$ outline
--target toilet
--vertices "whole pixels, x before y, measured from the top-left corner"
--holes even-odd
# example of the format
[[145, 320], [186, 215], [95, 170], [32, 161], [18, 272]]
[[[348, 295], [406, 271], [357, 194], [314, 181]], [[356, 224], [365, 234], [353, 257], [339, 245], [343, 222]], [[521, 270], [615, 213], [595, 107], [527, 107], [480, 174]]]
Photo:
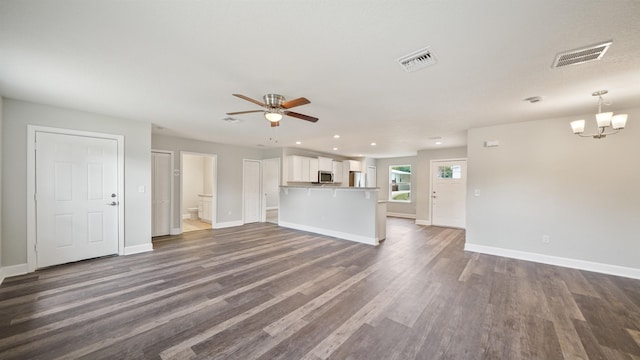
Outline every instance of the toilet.
[[189, 213], [189, 218], [192, 220], [197, 220], [199, 219], [198, 214], [198, 208], [196, 207], [194, 208], [189, 208], [187, 209]]

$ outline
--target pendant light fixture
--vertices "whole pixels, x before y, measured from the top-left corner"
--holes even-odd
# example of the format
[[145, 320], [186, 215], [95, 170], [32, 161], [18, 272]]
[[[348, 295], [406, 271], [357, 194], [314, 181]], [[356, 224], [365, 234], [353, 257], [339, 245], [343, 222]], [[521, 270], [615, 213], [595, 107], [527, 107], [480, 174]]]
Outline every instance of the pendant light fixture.
[[599, 98], [598, 103], [598, 112], [596, 115], [597, 133], [584, 135], [585, 125], [585, 120], [575, 120], [570, 123], [573, 133], [582, 137], [592, 137], [595, 139], [601, 139], [609, 135], [615, 134], [625, 127], [628, 115], [626, 114], [620, 114], [614, 115], [613, 112], [602, 112], [602, 108], [603, 100], [602, 96], [608, 93], [607, 89], [593, 92], [591, 96], [596, 96]]

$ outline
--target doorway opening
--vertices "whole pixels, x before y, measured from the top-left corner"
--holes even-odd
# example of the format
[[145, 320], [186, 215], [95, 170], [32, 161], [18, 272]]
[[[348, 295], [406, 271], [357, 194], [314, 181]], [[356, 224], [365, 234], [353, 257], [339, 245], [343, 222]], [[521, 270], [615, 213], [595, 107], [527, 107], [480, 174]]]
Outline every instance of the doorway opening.
[[216, 218], [217, 190], [217, 159], [216, 155], [185, 152], [181, 152], [181, 202], [180, 206], [181, 230], [183, 232], [212, 229]]
[[263, 181], [264, 205], [263, 222], [278, 224], [279, 199], [280, 183], [280, 158], [264, 159], [263, 162]]

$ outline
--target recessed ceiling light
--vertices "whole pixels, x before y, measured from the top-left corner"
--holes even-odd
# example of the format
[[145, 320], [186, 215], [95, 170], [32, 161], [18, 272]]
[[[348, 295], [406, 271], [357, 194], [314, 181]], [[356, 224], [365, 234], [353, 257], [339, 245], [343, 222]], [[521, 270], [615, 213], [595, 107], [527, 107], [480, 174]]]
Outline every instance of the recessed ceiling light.
[[376, 146], [377, 145], [374, 141], [373, 143], [372, 141], [371, 146]]
[[339, 149], [336, 147], [334, 147], [333, 150], [336, 151]]
[[443, 143], [440, 141], [436, 141], [435, 143], [436, 145], [440, 145]]
[[301, 145], [303, 143], [300, 141], [296, 141], [297, 146], [298, 145]]
[[340, 138], [340, 135], [336, 134], [332, 137], [334, 137], [336, 139]]

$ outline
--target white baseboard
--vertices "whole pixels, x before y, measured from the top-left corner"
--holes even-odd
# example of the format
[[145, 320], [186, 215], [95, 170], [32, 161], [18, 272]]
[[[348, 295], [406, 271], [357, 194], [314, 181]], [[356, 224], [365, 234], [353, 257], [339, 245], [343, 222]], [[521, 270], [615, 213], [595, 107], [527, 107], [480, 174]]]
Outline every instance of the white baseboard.
[[416, 219], [415, 224], [418, 225], [431, 226], [432, 224], [430, 220], [420, 220]]
[[267, 212], [269, 210], [277, 210], [280, 208], [277, 206], [273, 207], [266, 207]]
[[310, 232], [333, 237], [341, 239], [353, 241], [370, 245], [378, 245], [378, 239], [374, 237], [369, 237], [353, 234], [346, 233], [320, 228], [313, 227], [309, 226], [286, 222], [279, 222], [278, 226], [290, 228], [298, 230]]
[[182, 234], [181, 228], [174, 228], [170, 229], [170, 235], [178, 235]]
[[182, 214], [182, 218], [183, 220], [185, 219], [189, 219], [190, 217], [190, 215], [188, 214]]
[[14, 276], [21, 275], [28, 273], [28, 268], [26, 263], [22, 264], [8, 266], [0, 267], [0, 285], [1, 285], [5, 278]]
[[153, 251], [153, 247], [152, 243], [148, 243], [146, 244], [134, 245], [130, 246], [126, 246], [124, 250], [124, 255], [129, 255], [147, 252]]
[[416, 219], [416, 215], [414, 214], [401, 213], [391, 212], [387, 212], [386, 215], [388, 217], [409, 218], [407, 219]]
[[240, 219], [240, 221], [235, 221], [216, 223], [212, 225], [214, 226], [211, 226], [215, 229], [219, 229], [232, 227], [241, 226], [243, 225], [243, 223]]
[[517, 259], [552, 265], [565, 267], [613, 275], [636, 279], [640, 279], [640, 269], [600, 263], [593, 262], [582, 260], [554, 256], [495, 247], [466, 243], [464, 250], [469, 251], [486, 254]]

